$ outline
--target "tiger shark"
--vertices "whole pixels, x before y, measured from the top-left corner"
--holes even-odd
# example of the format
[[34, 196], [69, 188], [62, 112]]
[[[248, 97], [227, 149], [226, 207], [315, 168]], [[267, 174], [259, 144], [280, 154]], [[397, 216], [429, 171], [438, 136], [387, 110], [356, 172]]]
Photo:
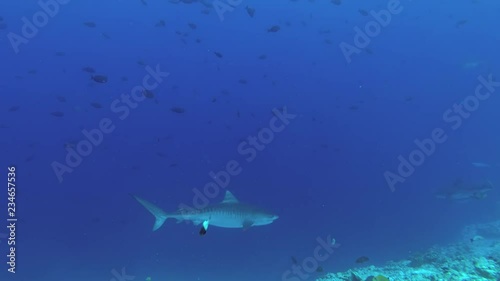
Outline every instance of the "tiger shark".
[[278, 216], [257, 207], [240, 202], [231, 192], [226, 191], [225, 196], [222, 202], [199, 209], [192, 208], [188, 210], [184, 209], [180, 209], [175, 212], [167, 213], [152, 203], [133, 195], [131, 195], [155, 217], [155, 222], [153, 227], [153, 231], [157, 230], [164, 224], [167, 219], [176, 219], [178, 223], [185, 221], [191, 221], [194, 225], [198, 225], [202, 224], [199, 234], [205, 235], [210, 224], [211, 225], [223, 228], [241, 228], [245, 230], [253, 226], [259, 226], [271, 224]]

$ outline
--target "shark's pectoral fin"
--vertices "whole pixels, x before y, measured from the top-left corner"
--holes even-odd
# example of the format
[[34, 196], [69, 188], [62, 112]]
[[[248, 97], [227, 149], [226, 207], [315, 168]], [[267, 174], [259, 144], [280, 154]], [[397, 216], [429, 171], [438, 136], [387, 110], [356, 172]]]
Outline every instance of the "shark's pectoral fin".
[[209, 222], [210, 221], [206, 220], [205, 221], [204, 220], [201, 228], [199, 232], [200, 236], [204, 236], [207, 232], [208, 226], [209, 226]]
[[242, 225], [243, 229], [243, 230], [247, 230], [248, 229], [253, 225], [253, 221], [247, 220], [245, 220]]

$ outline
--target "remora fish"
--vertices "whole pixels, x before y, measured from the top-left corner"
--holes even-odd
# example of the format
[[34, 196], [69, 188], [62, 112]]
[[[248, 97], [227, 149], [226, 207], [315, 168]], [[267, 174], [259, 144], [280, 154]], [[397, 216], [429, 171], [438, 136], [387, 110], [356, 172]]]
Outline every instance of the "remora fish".
[[460, 181], [456, 181], [452, 187], [444, 189], [435, 193], [435, 197], [442, 199], [448, 199], [454, 201], [466, 201], [472, 199], [482, 199], [486, 197], [488, 192], [493, 189], [493, 185], [490, 181], [480, 184], [473, 184], [467, 185]]
[[155, 222], [153, 227], [153, 231], [157, 230], [164, 224], [166, 220], [171, 218], [175, 219], [179, 222], [184, 221], [190, 221], [197, 225], [202, 224], [200, 231], [200, 235], [206, 234], [209, 225], [225, 228], [240, 228], [247, 229], [253, 226], [258, 226], [271, 224], [278, 216], [256, 207], [239, 202], [230, 191], [226, 191], [225, 196], [222, 202], [202, 209], [180, 210], [173, 213], [166, 213], [158, 207], [147, 201], [136, 196], [132, 196], [146, 208], [149, 212], [155, 216]]

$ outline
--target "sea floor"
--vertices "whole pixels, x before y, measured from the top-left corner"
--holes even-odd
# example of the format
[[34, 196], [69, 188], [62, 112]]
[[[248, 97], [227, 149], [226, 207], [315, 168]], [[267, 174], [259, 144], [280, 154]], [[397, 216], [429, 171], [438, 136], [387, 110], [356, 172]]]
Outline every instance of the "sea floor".
[[414, 254], [406, 260], [392, 261], [381, 267], [371, 266], [361, 268], [351, 269], [345, 272], [329, 273], [316, 280], [320, 281], [432, 281], [500, 281], [500, 221], [467, 226], [463, 231], [463, 239], [457, 243], [445, 246], [435, 246], [422, 253]]

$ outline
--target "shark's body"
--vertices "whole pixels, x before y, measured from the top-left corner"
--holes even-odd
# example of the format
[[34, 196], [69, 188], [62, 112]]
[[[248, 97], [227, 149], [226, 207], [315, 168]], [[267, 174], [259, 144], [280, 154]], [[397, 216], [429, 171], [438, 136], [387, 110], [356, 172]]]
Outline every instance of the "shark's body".
[[454, 183], [451, 187], [441, 190], [435, 193], [435, 197], [442, 199], [446, 199], [454, 201], [465, 201], [481, 199], [485, 198], [487, 195], [487, 193], [493, 189], [493, 184], [488, 181], [484, 183], [480, 184], [476, 184], [468, 185], [464, 184], [463, 182], [459, 180]]
[[153, 231], [159, 229], [164, 223], [169, 218], [175, 219], [179, 222], [184, 221], [190, 221], [197, 225], [202, 224], [201, 235], [205, 234], [209, 225], [225, 228], [241, 228], [246, 229], [252, 226], [257, 226], [270, 224], [279, 217], [275, 215], [256, 207], [247, 204], [241, 203], [233, 196], [231, 192], [226, 191], [224, 200], [218, 204], [213, 205], [200, 209], [182, 209], [172, 213], [167, 213], [148, 201], [135, 196], [133, 197], [146, 208], [150, 212], [155, 216], [155, 223], [153, 227]]

